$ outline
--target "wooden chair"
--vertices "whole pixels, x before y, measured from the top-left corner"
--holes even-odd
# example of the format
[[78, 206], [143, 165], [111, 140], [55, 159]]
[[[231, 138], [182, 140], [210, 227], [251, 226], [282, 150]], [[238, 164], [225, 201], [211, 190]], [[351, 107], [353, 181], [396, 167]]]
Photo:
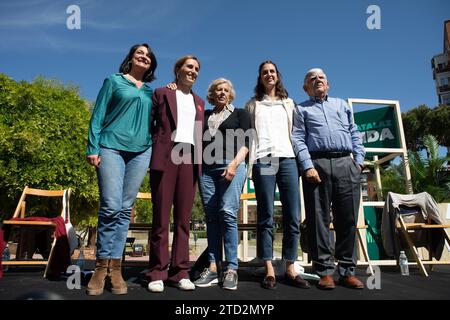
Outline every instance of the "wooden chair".
[[[27, 217], [26, 202], [28, 196], [50, 197], [61, 198], [61, 210], [57, 216], [61, 216], [64, 220], [65, 223], [68, 222], [68, 200], [72, 189], [60, 190], [46, 190], [30, 188], [25, 186], [15, 211], [11, 219], [3, 221], [4, 228], [9, 228], [9, 232], [5, 233], [6, 242], [13, 228], [19, 228], [19, 240], [15, 259], [1, 262], [4, 265], [23, 265], [27, 266], [32, 265], [45, 265], [44, 277], [46, 277], [50, 263], [54, 257], [54, 250], [57, 239], [55, 235], [56, 223], [48, 220], [44, 221], [39, 221], [40, 218], [50, 218], [48, 217], [41, 217], [34, 215], [37, 220], [19, 220], [22, 219], [29, 218], [29, 214]], [[21, 252], [27, 245], [26, 238], [33, 230], [33, 228], [40, 230], [48, 230], [53, 236], [51, 243], [50, 251], [46, 259], [43, 255], [43, 259], [21, 258], [23, 252]], [[34, 254], [34, 247], [32, 252], [28, 254]]]
[[254, 193], [244, 193], [240, 195], [240, 200], [252, 200], [256, 199], [256, 194]]
[[[149, 223], [136, 223], [135, 220], [135, 208], [133, 208], [131, 218], [130, 227], [129, 225], [129, 230], [143, 230], [148, 231], [149, 240], [150, 242], [151, 234], [151, 224]], [[151, 201], [151, 193], [145, 192], [139, 192], [136, 198], [136, 200], [144, 200]]]
[[[396, 223], [396, 227], [404, 237], [409, 248], [422, 274], [428, 277], [428, 273], [424, 265], [429, 265], [431, 271], [433, 265], [450, 265], [450, 261], [443, 261], [434, 259], [431, 246], [431, 232], [437, 230], [441, 230], [445, 241], [450, 245], [450, 239], [448, 234], [444, 229], [450, 228], [450, 224], [445, 224], [437, 223], [428, 218], [427, 221], [421, 221], [422, 215], [419, 207], [415, 214], [420, 218], [415, 221], [408, 223], [400, 210]], [[419, 253], [417, 244], [413, 240], [413, 234], [418, 232], [426, 232], [426, 236], [428, 255], [428, 260], [423, 259]], [[445, 242], [444, 244], [444, 250], [445, 248]]]
[[[149, 223], [136, 223], [135, 220], [135, 207], [133, 207], [130, 220], [129, 229], [130, 231], [134, 230], [139, 231], [147, 231], [148, 234], [147, 247], [145, 251], [147, 252], [150, 247], [151, 235], [151, 224]], [[147, 192], [139, 192], [137, 195], [136, 200], [144, 200], [151, 201], [152, 197], [151, 198], [151, 193]], [[122, 262], [125, 262], [126, 250], [127, 246], [131, 248], [131, 250], [135, 240], [135, 238], [129, 237], [125, 246], [122, 258]], [[135, 265], [129, 263], [126, 265]], [[130, 240], [133, 239], [132, 241]]]

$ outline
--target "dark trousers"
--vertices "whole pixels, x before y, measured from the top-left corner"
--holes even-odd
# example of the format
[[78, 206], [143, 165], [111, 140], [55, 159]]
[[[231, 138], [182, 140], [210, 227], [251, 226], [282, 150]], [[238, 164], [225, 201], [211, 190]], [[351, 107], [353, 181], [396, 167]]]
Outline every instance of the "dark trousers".
[[[339, 265], [338, 271], [341, 276], [354, 275], [356, 266], [356, 230], [360, 201], [360, 173], [359, 166], [350, 156], [338, 158], [320, 158], [312, 161], [320, 176], [322, 182], [318, 184], [310, 183], [303, 179], [305, 205], [309, 246], [310, 253], [314, 268], [318, 275], [322, 276], [334, 274], [335, 269], [332, 258], [333, 254], [329, 225], [333, 222], [336, 235], [335, 251], [334, 255]], [[330, 207], [333, 215], [333, 221], [331, 221]]]
[[[165, 171], [151, 170], [150, 182], [152, 195], [153, 213], [152, 232], [150, 250], [150, 267], [147, 275], [151, 281], [162, 280], [167, 280], [175, 282], [185, 278], [189, 278], [189, 228], [197, 181], [196, 165], [189, 163], [176, 164], [169, 162], [166, 167]], [[171, 257], [169, 261], [169, 239], [170, 213], [173, 205], [174, 234], [173, 237]]]

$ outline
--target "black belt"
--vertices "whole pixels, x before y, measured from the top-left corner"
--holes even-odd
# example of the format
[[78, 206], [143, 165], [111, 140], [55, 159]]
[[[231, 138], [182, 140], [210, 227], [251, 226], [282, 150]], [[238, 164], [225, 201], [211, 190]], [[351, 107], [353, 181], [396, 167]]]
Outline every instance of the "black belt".
[[350, 152], [325, 152], [319, 151], [321, 152], [310, 152], [311, 159], [328, 158], [338, 158], [350, 156]]

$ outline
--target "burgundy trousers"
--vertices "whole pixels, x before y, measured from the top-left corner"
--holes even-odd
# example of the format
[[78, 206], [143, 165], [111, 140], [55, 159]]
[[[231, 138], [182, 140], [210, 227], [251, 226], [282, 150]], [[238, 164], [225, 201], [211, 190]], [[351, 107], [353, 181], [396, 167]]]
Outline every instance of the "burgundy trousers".
[[[163, 280], [168, 280], [173, 282], [177, 282], [185, 278], [189, 278], [189, 236], [190, 222], [196, 187], [196, 183], [198, 179], [196, 172], [197, 166], [191, 163], [174, 164], [171, 160], [167, 165], [165, 171], [151, 170], [150, 175], [150, 180], [153, 208], [153, 213], [152, 232], [150, 250], [150, 267], [147, 276], [150, 281]], [[170, 215], [173, 204], [173, 211], [174, 231], [171, 254], [169, 260], [169, 237]]]

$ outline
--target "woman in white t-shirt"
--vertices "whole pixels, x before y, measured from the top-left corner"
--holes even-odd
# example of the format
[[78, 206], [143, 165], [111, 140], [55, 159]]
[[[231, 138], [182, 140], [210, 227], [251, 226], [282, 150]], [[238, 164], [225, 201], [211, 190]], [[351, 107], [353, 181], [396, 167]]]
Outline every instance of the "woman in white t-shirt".
[[262, 287], [268, 289], [275, 289], [277, 285], [272, 261], [273, 257], [273, 232], [275, 192], [277, 184], [282, 205], [282, 225], [283, 229], [282, 252], [282, 259], [286, 261], [285, 283], [302, 288], [309, 288], [310, 284], [295, 272], [294, 263], [297, 259], [297, 255], [300, 231], [299, 226], [300, 198], [299, 191], [299, 174], [291, 139], [293, 110], [295, 105], [293, 100], [289, 98], [281, 80], [281, 76], [276, 65], [271, 61], [266, 61], [260, 64], [255, 92], [255, 96], [245, 105], [250, 116], [252, 128], [256, 130], [256, 135], [253, 139], [249, 155], [248, 177], [252, 179], [254, 183], [257, 202], [257, 256], [265, 262], [265, 276], [262, 282]]

